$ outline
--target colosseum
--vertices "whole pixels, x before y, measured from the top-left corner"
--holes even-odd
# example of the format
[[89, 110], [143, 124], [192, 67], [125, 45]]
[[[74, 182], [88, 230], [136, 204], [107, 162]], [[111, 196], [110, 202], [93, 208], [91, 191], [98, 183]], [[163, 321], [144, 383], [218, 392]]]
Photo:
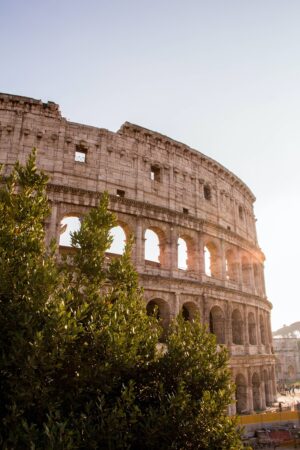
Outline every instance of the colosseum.
[[[198, 312], [220, 344], [225, 344], [229, 349], [232, 377], [236, 384], [236, 400], [231, 408], [231, 413], [245, 413], [264, 409], [276, 399], [275, 369], [270, 322], [271, 305], [266, 296], [264, 281], [264, 255], [258, 245], [253, 208], [255, 197], [248, 187], [235, 175], [215, 161], [196, 150], [161, 134], [127, 122], [116, 132], [71, 122], [62, 117], [57, 104], [14, 95], [0, 94], [0, 162], [5, 164], [8, 172], [17, 159], [23, 164], [33, 147], [38, 147], [38, 166], [50, 175], [48, 193], [51, 204], [51, 215], [47, 224], [47, 237], [56, 237], [60, 252], [66, 251], [69, 244], [68, 233], [83, 214], [98, 203], [99, 195], [106, 190], [110, 195], [110, 208], [118, 217], [118, 227], [111, 232], [113, 236], [134, 236], [135, 240], [132, 257], [144, 290], [147, 310], [150, 314], [156, 304], [164, 328], [176, 314], [183, 314], [188, 321]], [[122, 249], [114, 248], [114, 242], [110, 253], [119, 253]]]

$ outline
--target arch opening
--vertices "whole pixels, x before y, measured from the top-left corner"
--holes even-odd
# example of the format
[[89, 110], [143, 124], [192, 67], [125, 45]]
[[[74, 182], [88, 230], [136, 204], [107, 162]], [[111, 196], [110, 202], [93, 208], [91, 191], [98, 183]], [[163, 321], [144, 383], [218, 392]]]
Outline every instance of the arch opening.
[[225, 263], [226, 279], [232, 281], [236, 281], [237, 279], [237, 270], [235, 261], [234, 254], [233, 250], [230, 249], [226, 251], [225, 256]]
[[204, 258], [205, 274], [210, 277], [218, 277], [219, 273], [218, 268], [218, 263], [217, 250], [216, 246], [212, 243], [209, 243], [205, 245], [204, 250]]
[[243, 323], [242, 316], [239, 310], [235, 309], [232, 314], [232, 338], [233, 344], [239, 345], [243, 345], [244, 341], [243, 334]]
[[177, 244], [178, 246], [178, 269], [185, 270], [189, 269], [188, 268], [188, 248], [187, 243], [184, 239], [180, 237], [178, 240]]
[[218, 344], [224, 344], [225, 342], [225, 318], [222, 310], [219, 306], [215, 306], [211, 309], [209, 317], [209, 326], [210, 332], [214, 334], [216, 338]]
[[79, 231], [81, 226], [81, 221], [79, 217], [77, 216], [67, 216], [62, 219], [60, 223], [61, 229], [60, 228], [59, 246], [70, 247], [72, 247], [72, 233]]
[[157, 298], [156, 298], [149, 301], [146, 306], [146, 311], [148, 316], [151, 316], [156, 318], [159, 322], [162, 328], [162, 333], [159, 339], [161, 343], [165, 341], [167, 329], [170, 321], [170, 313], [169, 306], [167, 302], [161, 299]]
[[126, 242], [126, 235], [124, 229], [119, 225], [115, 227], [114, 227], [110, 230], [109, 234], [112, 238], [112, 242], [107, 252], [112, 254], [121, 255], [124, 253]]
[[252, 345], [256, 345], [257, 343], [256, 330], [256, 326], [255, 317], [253, 312], [250, 312], [248, 315], [248, 326], [249, 344]]
[[145, 260], [157, 263], [160, 263], [160, 241], [159, 237], [157, 233], [151, 229], [147, 229], [145, 232]]
[[198, 308], [197, 307], [194, 303], [190, 302], [187, 302], [182, 305], [181, 313], [184, 319], [188, 321], [193, 321], [195, 318], [198, 312]]

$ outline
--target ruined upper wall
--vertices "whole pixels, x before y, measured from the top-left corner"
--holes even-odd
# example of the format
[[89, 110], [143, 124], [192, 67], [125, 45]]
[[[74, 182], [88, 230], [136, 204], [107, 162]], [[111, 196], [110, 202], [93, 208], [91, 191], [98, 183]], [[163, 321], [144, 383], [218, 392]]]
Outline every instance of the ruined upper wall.
[[[131, 199], [162, 207], [212, 223], [234, 232], [253, 243], [256, 243], [255, 219], [253, 212], [254, 196], [247, 186], [237, 177], [217, 162], [197, 151], [185, 145], [160, 134], [126, 122], [116, 133], [103, 129], [69, 122], [61, 116], [58, 105], [52, 102], [45, 103], [30, 98], [5, 94], [0, 94], [0, 162], [11, 165], [17, 160], [25, 161], [28, 154], [34, 146], [38, 148], [38, 165], [50, 175], [51, 183], [100, 192], [107, 190], [112, 194], [119, 194], [122, 190], [125, 196]], [[85, 153], [85, 163], [75, 160], [75, 151]]]

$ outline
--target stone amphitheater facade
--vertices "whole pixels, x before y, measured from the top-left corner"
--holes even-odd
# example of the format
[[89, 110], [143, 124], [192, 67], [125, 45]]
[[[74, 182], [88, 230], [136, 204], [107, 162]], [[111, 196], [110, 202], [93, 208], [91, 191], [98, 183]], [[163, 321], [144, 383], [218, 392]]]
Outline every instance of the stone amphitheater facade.
[[[230, 409], [232, 413], [241, 413], [264, 409], [276, 399], [275, 369], [270, 322], [271, 305], [266, 296], [264, 281], [264, 255], [258, 245], [253, 207], [255, 196], [240, 179], [216, 161], [185, 145], [158, 133], [127, 122], [116, 132], [71, 122], [62, 117], [57, 104], [14, 95], [0, 94], [0, 162], [5, 164], [7, 172], [17, 159], [24, 163], [33, 147], [38, 147], [38, 166], [50, 175], [48, 193], [51, 204], [51, 215], [47, 224], [47, 237], [55, 237], [60, 244], [61, 224], [65, 217], [80, 217], [97, 204], [101, 193], [106, 190], [110, 195], [110, 209], [115, 213], [126, 236], [133, 235], [135, 239], [132, 257], [145, 293], [145, 300], [150, 314], [156, 304], [159, 315], [165, 328], [174, 316], [181, 313], [189, 320], [199, 311], [203, 321], [216, 336], [217, 342], [228, 346], [233, 380], [236, 384], [236, 400]], [[147, 230], [151, 230], [159, 242], [159, 258], [145, 258]], [[186, 257], [182, 268], [178, 262], [179, 243], [183, 246]], [[59, 245], [59, 251], [64, 252], [64, 245]]]

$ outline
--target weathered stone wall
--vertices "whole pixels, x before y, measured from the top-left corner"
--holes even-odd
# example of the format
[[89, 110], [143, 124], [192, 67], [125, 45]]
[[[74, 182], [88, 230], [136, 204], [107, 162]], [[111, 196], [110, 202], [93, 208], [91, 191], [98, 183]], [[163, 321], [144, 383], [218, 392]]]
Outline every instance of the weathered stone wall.
[[[228, 345], [233, 377], [237, 383], [237, 408], [239, 412], [263, 408], [275, 399], [275, 370], [270, 323], [271, 303], [266, 299], [263, 270], [264, 256], [257, 243], [253, 205], [255, 198], [247, 186], [237, 177], [217, 162], [183, 144], [160, 134], [126, 122], [116, 133], [107, 130], [69, 122], [61, 116], [58, 105], [22, 97], [0, 94], [0, 162], [7, 164], [7, 171], [17, 159], [24, 163], [33, 146], [38, 148], [38, 165], [50, 175], [49, 193], [52, 209], [48, 224], [48, 237], [59, 239], [62, 219], [68, 216], [80, 217], [96, 204], [100, 193], [107, 189], [111, 197], [110, 204], [127, 236], [131, 234], [136, 238], [132, 257], [145, 290], [145, 300], [158, 305], [164, 325], [183, 310], [188, 319], [198, 312], [220, 343]], [[154, 230], [159, 239], [159, 262], [145, 261], [145, 231]], [[178, 238], [183, 238], [187, 248], [187, 269], [178, 269]], [[210, 253], [210, 274], [205, 265], [205, 251]]]

